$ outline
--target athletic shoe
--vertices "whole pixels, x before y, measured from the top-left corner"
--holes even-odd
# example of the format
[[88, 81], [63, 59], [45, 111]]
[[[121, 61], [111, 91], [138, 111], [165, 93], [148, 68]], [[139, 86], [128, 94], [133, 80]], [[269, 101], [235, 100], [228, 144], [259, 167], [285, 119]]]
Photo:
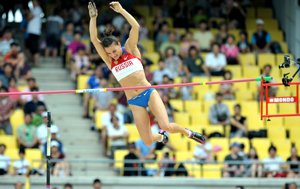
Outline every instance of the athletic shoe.
[[189, 138], [195, 140], [197, 142], [204, 144], [205, 143], [205, 139], [203, 135], [199, 133], [193, 131], [187, 128], [185, 129], [189, 131], [190, 131], [190, 135]]
[[166, 144], [168, 141], [168, 137], [166, 135], [164, 130], [160, 129], [159, 132], [159, 134], [163, 135], [163, 139], [159, 142], [163, 142], [161, 143]]

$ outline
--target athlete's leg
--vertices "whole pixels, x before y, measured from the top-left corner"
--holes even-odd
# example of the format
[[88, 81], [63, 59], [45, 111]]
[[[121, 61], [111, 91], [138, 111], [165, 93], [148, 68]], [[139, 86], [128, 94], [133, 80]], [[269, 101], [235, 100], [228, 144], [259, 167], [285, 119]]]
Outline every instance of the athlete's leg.
[[158, 121], [158, 123], [161, 129], [170, 133], [181, 133], [185, 135], [185, 136], [189, 136], [189, 131], [185, 129], [179, 125], [175, 123], [169, 123], [168, 116], [164, 105], [157, 91], [155, 89], [151, 94], [149, 100], [148, 105], [150, 109]]
[[130, 105], [137, 128], [140, 135], [144, 143], [148, 146], [152, 145], [153, 143], [154, 142], [162, 139], [162, 135], [161, 134], [153, 133], [151, 132], [149, 116], [147, 111], [146, 108], [134, 105]]

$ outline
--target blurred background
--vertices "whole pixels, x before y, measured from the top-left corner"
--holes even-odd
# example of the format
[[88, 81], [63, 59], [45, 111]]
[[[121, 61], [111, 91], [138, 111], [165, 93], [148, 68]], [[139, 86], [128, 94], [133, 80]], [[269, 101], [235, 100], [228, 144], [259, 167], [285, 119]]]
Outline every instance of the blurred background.
[[[46, 111], [52, 111], [51, 142], [51, 188], [61, 189], [102, 188], [223, 188], [295, 188], [299, 185], [300, 151], [300, 117], [278, 117], [260, 121], [260, 82], [215, 85], [162, 89], [158, 90], [167, 111], [170, 122], [174, 122], [204, 134], [208, 141], [203, 146], [179, 134], [169, 135], [169, 144], [156, 143], [148, 147], [142, 142], [135, 125], [124, 91], [100, 93], [41, 95], [11, 95], [0, 98], [0, 178], [1, 188], [38, 188], [45, 187], [46, 166], [44, 161], [46, 153], [47, 121]], [[284, 61], [284, 55], [288, 55], [293, 59], [298, 58], [300, 50], [300, 6], [299, 1], [258, 0], [120, 0], [121, 5], [136, 18], [140, 25], [138, 48], [142, 55], [142, 62], [147, 80], [153, 85], [215, 81], [273, 76], [271, 83], [281, 82], [284, 73], [292, 74], [298, 69], [299, 65], [284, 69], [277, 69]], [[91, 43], [89, 35], [89, 18], [86, 0], [63, 1], [47, 0], [11, 0], [0, 3], [0, 92], [17, 92], [107, 88], [120, 86]], [[106, 0], [95, 0], [98, 11], [97, 26], [100, 40], [105, 27], [115, 28], [113, 33], [123, 46], [129, 36], [130, 26], [124, 18], [110, 9]], [[283, 97], [296, 96], [298, 88], [294, 85], [289, 87], [279, 86], [268, 87], [269, 97]], [[269, 114], [279, 114], [296, 113], [296, 103], [269, 104]], [[158, 132], [159, 126], [153, 114], [149, 111], [152, 132]], [[292, 80], [299, 83], [299, 74]]]

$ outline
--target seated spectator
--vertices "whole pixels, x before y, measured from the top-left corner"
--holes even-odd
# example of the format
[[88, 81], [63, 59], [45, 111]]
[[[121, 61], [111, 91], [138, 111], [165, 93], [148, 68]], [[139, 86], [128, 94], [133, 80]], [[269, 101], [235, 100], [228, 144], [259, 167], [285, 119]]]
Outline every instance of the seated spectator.
[[129, 134], [127, 128], [123, 125], [119, 125], [118, 122], [119, 121], [117, 117], [115, 116], [114, 115], [111, 119], [111, 121], [113, 125], [113, 127], [109, 127], [108, 130], [108, 136], [110, 140], [111, 152], [111, 158], [114, 159], [114, 151], [118, 149], [126, 149], [126, 141], [128, 140]]
[[19, 181], [17, 182], [16, 182], [14, 186], [15, 186], [15, 189], [23, 189], [23, 183]]
[[[17, 79], [14, 77], [10, 77], [9, 80], [9, 86], [8, 91], [11, 92], [20, 92], [16, 85], [17, 85]], [[19, 103], [20, 97], [20, 95], [10, 95], [9, 97], [13, 99], [18, 103]]]
[[145, 76], [148, 82], [152, 83], [153, 77], [153, 73], [150, 72], [150, 66], [148, 65], [144, 65], [144, 68]]
[[180, 55], [183, 59], [188, 57], [189, 55], [189, 51], [192, 46], [194, 46], [198, 51], [200, 50], [199, 47], [198, 43], [193, 39], [192, 33], [188, 32], [187, 32], [185, 36], [183, 37], [180, 47]]
[[[168, 88], [160, 88], [156, 90], [159, 92], [157, 93], [164, 95], [162, 94], [167, 94], [167, 96], [169, 91]], [[164, 75], [163, 77], [163, 81], [162, 81], [161, 85], [165, 85], [169, 84], [170, 77], [169, 79], [168, 75]]]
[[[35, 87], [37, 87], [35, 78], [30, 78], [26, 80], [28, 81], [27, 82], [28, 88], [25, 89], [21, 92], [31, 92], [31, 89]], [[25, 104], [30, 101], [32, 101], [32, 95], [22, 95], [21, 98], [23, 104]], [[42, 94], [38, 94], [38, 100], [40, 101], [44, 101], [44, 98]], [[41, 91], [40, 88], [39, 91]]]
[[[139, 175], [138, 170], [141, 167], [143, 167], [143, 164], [139, 163], [124, 163], [124, 172], [123, 176], [137, 176]], [[124, 158], [125, 162], [127, 160], [137, 160], [139, 159], [137, 155], [136, 154], [136, 150], [135, 145], [136, 144], [132, 143], [128, 145], [129, 153]], [[142, 176], [146, 176], [147, 175], [144, 169], [142, 169], [141, 174]]]
[[[230, 154], [225, 157], [224, 168], [223, 166], [224, 171], [223, 173], [223, 177], [242, 177], [243, 174], [245, 170], [245, 165], [241, 164], [237, 164], [232, 162], [233, 161], [243, 161], [243, 158], [239, 156], [238, 157], [238, 153], [240, 146], [240, 144], [236, 142], [234, 142], [231, 146], [231, 154]], [[231, 163], [226, 163], [226, 161], [231, 161]]]
[[[6, 135], [11, 135], [13, 134], [12, 127], [10, 122], [10, 118], [14, 111], [16, 107], [16, 103], [15, 100], [7, 96], [0, 96], [0, 132], [2, 128], [5, 131]], [[6, 87], [2, 86], [1, 88], [0, 86], [0, 93], [8, 93], [8, 89]]]
[[[58, 128], [56, 127], [51, 127], [51, 141], [57, 141], [59, 145], [58, 147], [59, 151], [59, 152], [63, 153], [63, 146], [62, 142], [58, 139], [57, 134], [58, 136]], [[47, 155], [47, 142], [45, 142], [44, 147], [44, 153], [43, 151], [45, 158]]]
[[203, 134], [203, 135], [205, 138], [205, 144], [199, 144], [196, 146], [195, 147], [193, 152], [194, 158], [195, 158], [197, 162], [202, 163], [206, 161], [211, 161], [215, 160], [213, 158], [212, 152], [213, 148], [211, 143], [208, 140], [208, 138], [206, 134]]
[[139, 20], [139, 26], [140, 24], [139, 33], [139, 40], [148, 40], [149, 38], [149, 31], [146, 24], [146, 19], [143, 17], [142, 16]]
[[287, 183], [282, 186], [282, 189], [297, 189], [297, 184], [294, 182], [290, 183]]
[[248, 37], [246, 32], [242, 31], [239, 35], [240, 39], [237, 45], [237, 46], [239, 49], [240, 53], [248, 53], [252, 52], [250, 50], [250, 44], [248, 42]]
[[196, 9], [194, 10], [196, 10], [194, 15], [193, 16], [193, 23], [195, 27], [196, 27], [198, 23], [204, 20], [207, 20], [207, 15], [206, 15], [204, 10], [203, 7], [199, 6], [198, 6], [194, 8]]
[[173, 161], [173, 158], [169, 156], [169, 152], [165, 152], [163, 155], [163, 157], [160, 161], [159, 165], [160, 169], [159, 172], [160, 170], [159, 174], [161, 177], [166, 176], [176, 176], [175, 171], [175, 167], [174, 169], [175, 163], [169, 161]]
[[8, 29], [6, 29], [3, 36], [4, 36], [4, 37], [0, 43], [0, 56], [4, 57], [3, 58], [2, 60], [4, 60], [5, 56], [11, 51], [11, 43], [15, 42], [14, 38], [13, 40], [13, 35], [11, 31]]
[[230, 117], [231, 117], [229, 109], [227, 105], [222, 103], [223, 98], [223, 94], [221, 93], [217, 93], [216, 95], [216, 99], [217, 103], [210, 106], [209, 115], [209, 119], [211, 124], [214, 125], [221, 125], [225, 126], [230, 124]]
[[131, 29], [131, 25], [127, 22], [124, 22], [121, 30], [120, 31], [120, 40], [121, 46], [125, 46], [125, 44], [128, 38], [129, 38], [129, 34]]
[[156, 158], [156, 154], [154, 152], [156, 147], [156, 143], [155, 141], [152, 145], [148, 146], [144, 143], [142, 139], [140, 139], [136, 141], [135, 144], [137, 150], [137, 154], [140, 160], [155, 160]]
[[186, 75], [190, 78], [194, 76], [210, 76], [210, 75], [206, 66], [205, 65], [203, 60], [201, 56], [199, 56], [199, 53], [196, 47], [192, 46], [191, 46], [189, 50], [189, 55], [184, 61], [184, 66], [183, 66], [185, 74]]
[[241, 116], [241, 108], [239, 104], [238, 104], [234, 106], [234, 110], [235, 114], [230, 118], [230, 122], [231, 126], [230, 134], [229, 138], [235, 138], [246, 137], [248, 132], [248, 128], [247, 130], [248, 125], [246, 117]]
[[[66, 161], [60, 161], [58, 162], [54, 162], [50, 163], [51, 168], [52, 168], [51, 172], [53, 175], [54, 176], [70, 176], [70, 164]], [[53, 140], [52, 142], [51, 140], [51, 160], [65, 160], [66, 158], [64, 154], [59, 151], [59, 144], [57, 141]]]
[[[264, 66], [263, 73], [261, 76], [262, 77], [267, 77], [271, 76], [271, 74], [272, 66], [268, 64]], [[268, 96], [271, 97], [275, 97], [278, 90], [278, 86], [268, 86]], [[258, 92], [257, 99], [259, 102], [261, 99], [261, 82], [257, 82], [257, 88]], [[276, 83], [276, 79], [274, 77], [272, 80], [268, 81], [265, 82], [267, 83]], [[265, 92], [265, 88], [264, 86], [263, 95], [264, 100], [265, 100], [265, 96], [266, 96]]]
[[82, 37], [81, 33], [78, 32], [74, 34], [74, 41], [71, 42], [68, 46], [68, 53], [70, 58], [74, 58], [72, 57], [76, 54], [78, 46], [79, 47], [83, 47], [85, 50], [85, 46], [81, 41], [81, 35]]
[[25, 149], [20, 149], [19, 154], [20, 160], [18, 160], [14, 161], [13, 168], [14, 166], [14, 175], [20, 175], [29, 176], [30, 171], [29, 166], [30, 168], [30, 164], [28, 160], [24, 159], [25, 155]]
[[25, 113], [25, 123], [17, 128], [17, 138], [20, 145], [20, 150], [25, 150], [25, 148], [38, 148], [39, 144], [38, 143], [36, 127], [31, 123], [32, 121], [32, 115], [28, 113]]
[[[180, 87], [179, 90], [179, 95], [181, 96], [181, 100], [193, 100], [192, 93], [193, 95], [193, 87], [191, 86], [183, 86], [185, 87]], [[188, 83], [188, 78], [187, 76], [183, 76], [182, 79], [182, 83]]]
[[245, 28], [245, 24], [246, 12], [242, 6], [241, 5], [241, 1], [229, 1], [227, 2], [226, 11], [226, 15], [229, 21], [229, 28], [232, 29], [243, 29]]
[[4, 144], [0, 144], [0, 176], [1, 176], [5, 175], [9, 173], [9, 168], [11, 163], [10, 161], [10, 157], [5, 155], [4, 154], [4, 153], [6, 149], [6, 145]]
[[251, 147], [248, 154], [245, 159], [250, 164], [247, 164], [247, 169], [246, 176], [250, 176], [250, 174], [252, 178], [255, 178], [257, 176], [259, 178], [263, 177], [262, 176], [262, 165], [261, 165], [255, 148]]
[[269, 178], [276, 177], [278, 176], [281, 171], [284, 167], [283, 163], [284, 163], [283, 159], [281, 157], [277, 156], [276, 155], [276, 147], [272, 146], [269, 149], [269, 153], [270, 157], [265, 158], [262, 162], [264, 167], [265, 172], [265, 176]]
[[42, 120], [41, 114], [46, 111], [47, 111], [46, 107], [42, 105], [38, 106], [37, 106], [36, 110], [36, 114], [32, 117], [32, 124], [37, 127], [41, 125], [43, 122], [43, 118]]
[[139, 51], [141, 55], [141, 61], [144, 66], [147, 65], [149, 66], [153, 64], [153, 62], [149, 59], [143, 56], [144, 55], [146, 51], [144, 47], [141, 43], [138, 43], [137, 46]]
[[63, 67], [65, 67], [66, 61], [66, 56], [68, 47], [73, 40], [74, 42], [74, 24], [72, 22], [68, 22], [66, 27], [66, 31], [63, 32], [61, 38], [61, 45], [62, 45], [64, 50], [63, 57]]
[[299, 170], [299, 166], [300, 158], [297, 154], [297, 149], [294, 147], [292, 147], [291, 151], [291, 155], [287, 160], [287, 162], [290, 164], [287, 164], [287, 168], [289, 171], [288, 175], [286, 176], [289, 178], [298, 178]]
[[[177, 98], [178, 94], [178, 92], [174, 89], [176, 88], [168, 88], [168, 96], [172, 99], [173, 99]], [[174, 84], [174, 79], [170, 78], [169, 79], [169, 83], [167, 83], [171, 85]]]
[[14, 75], [19, 79], [19, 84], [21, 85], [25, 85], [27, 79], [31, 78], [32, 74], [31, 67], [25, 60], [25, 54], [22, 52], [21, 51], [18, 55], [17, 64], [14, 71]]
[[93, 185], [94, 189], [101, 189], [101, 184], [102, 186], [101, 181], [100, 179], [95, 179], [93, 183]]
[[[103, 111], [108, 110], [108, 108], [110, 104], [112, 99], [113, 99], [114, 95], [112, 91], [108, 91], [104, 93], [98, 92], [100, 93], [94, 93], [94, 105], [95, 109], [100, 110], [98, 111]], [[100, 81], [100, 85], [102, 88], [106, 88], [108, 87], [107, 83], [107, 79], [106, 78], [102, 78]]]
[[240, 60], [238, 54], [239, 56], [239, 51], [238, 47], [234, 44], [234, 37], [233, 35], [229, 35], [227, 38], [226, 43], [221, 46], [221, 52], [225, 54], [227, 60], [227, 64], [231, 65], [235, 65], [239, 64], [240, 66]]
[[68, 183], [64, 185], [64, 189], [73, 189], [73, 186], [69, 183]]
[[[155, 42], [157, 47], [160, 48], [160, 46], [163, 44], [161, 43], [168, 42], [169, 38], [168, 40], [169, 36], [169, 27], [168, 23], [164, 22], [166, 23], [164, 23], [160, 26], [157, 27], [159, 27], [158, 31], [159, 30], [157, 34], [156, 35]], [[156, 26], [154, 24], [154, 30]]]
[[[233, 84], [231, 83], [222, 83], [224, 84], [220, 84], [220, 87], [219, 92], [223, 94], [223, 99], [226, 100], [234, 100], [235, 98], [234, 94], [235, 90], [233, 88]], [[231, 80], [232, 78], [232, 73], [229, 71], [225, 71], [224, 76], [224, 80]]]
[[223, 76], [224, 74], [224, 69], [227, 64], [225, 55], [220, 52], [220, 48], [219, 44], [215, 43], [212, 46], [212, 52], [208, 53], [206, 57], [205, 64], [209, 71], [212, 76]]
[[179, 57], [175, 52], [175, 49], [173, 47], [169, 47], [166, 49], [164, 63], [165, 61], [165, 67], [170, 70], [171, 70], [173, 77], [176, 77], [182, 75], [182, 61]]
[[162, 57], [165, 57], [166, 55], [165, 53], [168, 48], [171, 47], [175, 50], [174, 56], [175, 54], [178, 55], [180, 51], [180, 49], [178, 43], [176, 41], [176, 33], [174, 32], [170, 32], [172, 33], [169, 33], [168, 41], [163, 42], [159, 48], [159, 51]]
[[5, 58], [5, 62], [8, 63], [10, 63], [14, 68], [16, 64], [17, 64], [18, 58], [18, 53], [19, 53], [18, 49], [19, 47], [17, 43], [14, 42], [10, 44], [11, 50], [8, 54], [6, 54]]
[[271, 35], [266, 31], [264, 29], [264, 21], [261, 19], [257, 19], [256, 22], [257, 27], [257, 31], [252, 35], [252, 39], [251, 42], [253, 46], [254, 53], [269, 53], [270, 51], [270, 45], [272, 41], [271, 39]]
[[170, 104], [169, 100], [169, 96], [166, 94], [162, 96], [162, 100], [167, 112], [168, 118], [170, 123], [173, 122], [174, 122], [174, 114], [175, 110]]
[[219, 27], [220, 31], [217, 35], [216, 33], [216, 42], [222, 45], [226, 43], [227, 41], [228, 35], [229, 37], [228, 31], [227, 24], [223, 22], [224, 23], [221, 23]]
[[7, 88], [9, 87], [9, 78], [13, 77], [14, 76], [13, 73], [13, 68], [11, 64], [9, 63], [5, 63], [3, 67], [4, 71], [4, 72], [3, 76], [1, 73], [0, 78], [0, 82], [2, 85], [3, 86]]
[[[38, 95], [37, 94], [33, 94], [32, 96], [32, 100], [26, 103], [24, 107], [24, 113], [27, 114], [31, 114], [33, 117], [36, 113], [36, 110], [37, 106], [43, 105], [42, 106], [46, 107], [45, 103], [43, 101], [39, 101], [38, 99]], [[31, 90], [31, 92], [37, 92], [39, 91], [37, 87], [33, 87]]]
[[166, 68], [165, 63], [163, 60], [159, 60], [158, 66], [159, 64], [159, 69], [154, 71], [153, 76], [153, 82], [156, 84], [161, 84], [163, 80], [163, 76], [166, 75], [170, 78], [173, 78], [173, 75], [170, 69]]
[[199, 23], [199, 25], [200, 31], [198, 31], [193, 34], [193, 38], [198, 44], [199, 45], [202, 52], [206, 52], [210, 51], [210, 47], [214, 39], [214, 37], [212, 33], [208, 30], [207, 29], [207, 22], [203, 20]]
[[78, 75], [85, 74], [91, 75], [92, 74], [90, 70], [89, 72], [90, 63], [89, 58], [85, 53], [85, 48], [81, 46], [79, 46], [76, 51], [77, 52], [74, 56], [74, 58], [72, 62], [73, 63], [72, 70], [70, 74], [71, 79], [75, 80], [76, 79]]

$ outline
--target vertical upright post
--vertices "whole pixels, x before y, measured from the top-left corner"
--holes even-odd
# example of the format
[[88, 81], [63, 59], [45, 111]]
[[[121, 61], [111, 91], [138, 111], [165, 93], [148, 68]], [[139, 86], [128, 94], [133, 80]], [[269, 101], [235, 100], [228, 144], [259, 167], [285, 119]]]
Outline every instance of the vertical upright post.
[[299, 84], [296, 85], [296, 91], [297, 89], [296, 93], [297, 99], [297, 105], [296, 110], [297, 112], [295, 113], [299, 114]]
[[261, 120], [263, 120], [263, 84], [264, 82], [263, 77], [261, 77]]
[[50, 145], [51, 141], [51, 114], [48, 110], [47, 115], [47, 167], [46, 184], [46, 188], [49, 189], [50, 189], [50, 163], [51, 157], [50, 159], [51, 153], [51, 149]]
[[268, 86], [266, 86], [265, 90], [265, 94], [266, 108], [266, 115], [268, 115], [268, 99], [269, 101], [268, 96]]

